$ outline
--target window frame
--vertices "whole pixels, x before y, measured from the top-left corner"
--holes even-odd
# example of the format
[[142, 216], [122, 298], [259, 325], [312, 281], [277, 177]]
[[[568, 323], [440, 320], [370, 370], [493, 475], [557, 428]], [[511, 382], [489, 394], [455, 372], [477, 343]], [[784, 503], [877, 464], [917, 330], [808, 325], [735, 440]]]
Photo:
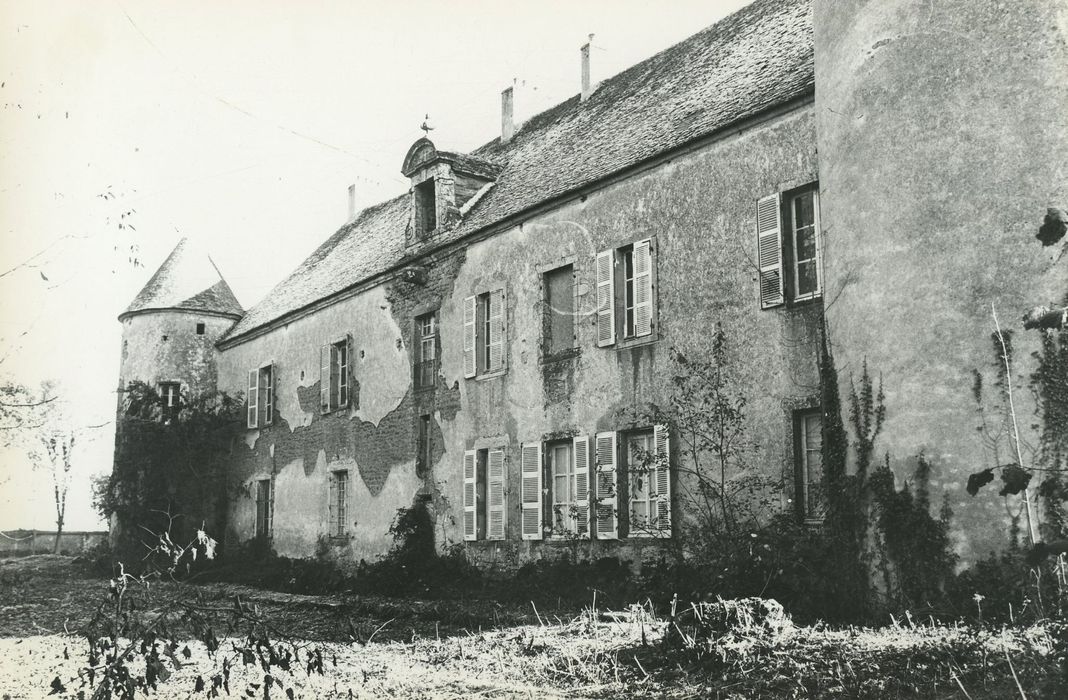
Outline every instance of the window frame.
[[254, 528], [254, 537], [258, 539], [270, 539], [273, 534], [273, 507], [274, 491], [272, 478], [258, 479], [254, 482], [256, 490], [255, 504], [256, 508], [256, 514]]
[[157, 392], [160, 398], [160, 422], [167, 426], [178, 422], [181, 408], [181, 383], [176, 381], [161, 381], [157, 383]]
[[[797, 515], [803, 523], [817, 525], [823, 523], [826, 518], [827, 501], [824, 493], [821, 513], [812, 515], [813, 508], [810, 499], [812, 484], [821, 483], [824, 475], [822, 443], [823, 419], [822, 410], [817, 407], [794, 411], [793, 424], [795, 498]], [[817, 450], [810, 449], [807, 439], [808, 433], [806, 429], [809, 421], [814, 419], [818, 421], [820, 443]], [[808, 457], [813, 451], [820, 455], [820, 472], [819, 479], [816, 483], [811, 478], [811, 464]]]
[[[759, 309], [763, 310], [796, 307], [821, 301], [824, 293], [823, 238], [820, 210], [820, 197], [818, 180], [760, 197], [756, 203], [756, 248]], [[798, 229], [796, 225], [796, 203], [804, 198], [811, 198], [813, 257], [799, 260]], [[815, 272], [815, 289], [800, 294], [800, 265], [812, 262]]]
[[[542, 343], [542, 362], [548, 362], [574, 356], [578, 350], [578, 312], [578, 299], [576, 291], [576, 268], [573, 260], [567, 261], [541, 272], [543, 320]], [[550, 278], [556, 276], [564, 277], [569, 271], [570, 321], [570, 332], [565, 343], [559, 343], [562, 347], [557, 347], [557, 339], [554, 333], [555, 325], [554, 320], [557, 314], [556, 308], [559, 302], [553, 298]]]
[[415, 215], [415, 225], [418, 237], [432, 234], [438, 228], [437, 205], [437, 192], [436, 177], [431, 176], [413, 186], [413, 191]]
[[[596, 322], [598, 347], [614, 347], [621, 349], [659, 340], [659, 310], [657, 260], [659, 252], [656, 235], [649, 235], [603, 251], [596, 256], [594, 272], [597, 295]], [[643, 307], [648, 307], [648, 330], [641, 329], [640, 312]], [[641, 255], [647, 256], [648, 270], [640, 270]], [[639, 280], [648, 277], [647, 283]], [[646, 294], [649, 299], [641, 300]]]
[[[463, 320], [464, 324], [463, 332], [464, 374], [465, 378], [486, 379], [497, 377], [506, 373], [508, 366], [508, 296], [504, 286], [491, 289], [464, 298]], [[494, 345], [500, 345], [499, 366], [490, 366]], [[498, 299], [499, 311], [498, 315], [499, 331], [494, 331], [494, 298]], [[494, 344], [493, 339], [494, 333], [499, 333], [499, 342]]]
[[353, 351], [352, 335], [347, 334], [320, 346], [320, 413], [324, 415], [349, 408], [352, 399], [351, 390]]
[[507, 485], [508, 473], [507, 445], [500, 444], [464, 450], [462, 470], [463, 484], [461, 533], [465, 542], [484, 541], [503, 541], [507, 539], [508, 489]]
[[[671, 465], [669, 441], [670, 433], [666, 426], [648, 426], [621, 432], [620, 446], [621, 452], [621, 472], [626, 481], [626, 506], [627, 520], [626, 536], [632, 538], [670, 538], [672, 534], [672, 516], [673, 501]], [[642, 460], [650, 460], [649, 465], [641, 464], [642, 488], [645, 493], [644, 498], [636, 498], [635, 491], [639, 481], [636, 477], [638, 470], [633, 463], [632, 441], [639, 438], [646, 441], [646, 445], [640, 448], [645, 454]], [[644, 504], [646, 513], [642, 514], [636, 513], [635, 505]], [[666, 507], [662, 509], [661, 504], [666, 502]], [[661, 492], [667, 490], [666, 498]]]
[[[818, 183], [812, 183], [782, 193], [781, 217], [783, 232], [783, 267], [786, 278], [784, 286], [787, 304], [799, 304], [821, 298], [823, 293], [822, 244]], [[798, 258], [798, 228], [796, 224], [796, 214], [795, 203], [806, 197], [811, 197], [812, 211], [812, 228], [814, 256], [805, 260], [815, 266], [815, 290], [802, 294], [798, 286], [800, 282], [799, 265], [803, 263]]]
[[[437, 319], [437, 310], [417, 315], [414, 320], [413, 386], [418, 391], [433, 389], [436, 385], [436, 378], [438, 371], [440, 359], [440, 329]], [[430, 322], [430, 334], [426, 333], [426, 320]], [[428, 342], [432, 357], [427, 358], [426, 353]]]
[[330, 470], [329, 477], [328, 504], [328, 536], [334, 539], [347, 538], [348, 534], [347, 520], [348, 516], [350, 473], [348, 469]]
[[246, 429], [261, 429], [273, 425], [273, 418], [276, 396], [276, 364], [272, 361], [248, 371], [249, 382], [246, 397]]

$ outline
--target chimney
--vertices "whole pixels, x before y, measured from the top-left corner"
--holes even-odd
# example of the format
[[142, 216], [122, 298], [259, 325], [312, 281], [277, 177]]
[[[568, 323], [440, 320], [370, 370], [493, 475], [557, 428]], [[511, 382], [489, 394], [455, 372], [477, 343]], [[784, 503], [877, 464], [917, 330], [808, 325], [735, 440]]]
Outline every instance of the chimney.
[[581, 101], [585, 101], [589, 98], [596, 86], [591, 83], [590, 53], [592, 44], [593, 35], [590, 34], [590, 41], [581, 47], [581, 90], [580, 97]]
[[514, 95], [513, 86], [502, 91], [501, 98], [501, 142], [506, 143], [511, 139], [514, 134], [515, 129], [514, 122]]
[[355, 184], [350, 184], [348, 188], [348, 221], [351, 222], [356, 218], [356, 207]]

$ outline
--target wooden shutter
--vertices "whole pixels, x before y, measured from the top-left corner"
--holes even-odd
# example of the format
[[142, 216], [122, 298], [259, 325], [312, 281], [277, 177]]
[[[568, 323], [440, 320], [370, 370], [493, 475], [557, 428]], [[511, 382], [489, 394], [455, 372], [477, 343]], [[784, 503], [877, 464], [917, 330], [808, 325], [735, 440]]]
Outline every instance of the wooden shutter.
[[663, 536], [671, 536], [671, 512], [670, 459], [669, 431], [667, 425], [656, 425], [654, 429], [654, 447], [657, 459], [657, 469], [655, 475], [655, 480], [651, 480], [651, 492], [655, 487], [656, 503], [656, 517], [655, 528]]
[[476, 331], [476, 307], [477, 297], [469, 296], [464, 299], [463, 306], [463, 340], [464, 374], [466, 378], [474, 377], [477, 372]]
[[321, 400], [321, 412], [326, 413], [330, 411], [331, 407], [331, 366], [332, 346], [328, 344], [321, 347], [320, 354], [320, 378]]
[[616, 458], [616, 441], [617, 437], [615, 431], [596, 434], [596, 493], [597, 501], [595, 518], [596, 524], [596, 534], [598, 539], [614, 539], [618, 537]]
[[634, 297], [635, 305], [634, 312], [635, 336], [643, 336], [651, 334], [653, 321], [652, 258], [650, 238], [634, 243], [633, 252], [634, 280]]
[[761, 198], [757, 204], [757, 233], [760, 301], [762, 310], [784, 304], [784, 287], [782, 269], [782, 236], [780, 218], [780, 197], [778, 193]]
[[258, 384], [258, 370], [254, 369], [249, 371], [248, 376], [247, 405], [247, 428], [258, 428], [258, 401], [259, 397]]
[[328, 536], [336, 536], [339, 528], [338, 525], [339, 518], [338, 507], [338, 494], [337, 473], [331, 472], [328, 477], [329, 481], [328, 498]]
[[505, 476], [505, 468], [504, 449], [489, 449], [487, 463], [487, 540], [503, 540], [505, 536], [505, 498], [504, 494]]
[[597, 346], [602, 347], [614, 344], [615, 340], [614, 291], [614, 250], [607, 250], [597, 254], [595, 267], [597, 294], [597, 310], [596, 315], [597, 337]]
[[503, 289], [489, 293], [489, 316], [488, 320], [489, 326], [488, 350], [489, 358], [487, 371], [497, 371], [502, 369], [504, 365], [505, 312], [505, 293]]
[[521, 450], [521, 494], [522, 510], [521, 529], [522, 539], [532, 540], [542, 538], [542, 447], [540, 442], [523, 444]]
[[573, 448], [572, 452], [574, 460], [575, 486], [576, 532], [579, 537], [590, 537], [590, 511], [589, 506], [590, 500], [589, 465], [589, 436], [578, 436], [573, 439]]
[[464, 540], [472, 541], [477, 539], [477, 506], [476, 483], [476, 452], [472, 450], [464, 451], [463, 462], [463, 522]]

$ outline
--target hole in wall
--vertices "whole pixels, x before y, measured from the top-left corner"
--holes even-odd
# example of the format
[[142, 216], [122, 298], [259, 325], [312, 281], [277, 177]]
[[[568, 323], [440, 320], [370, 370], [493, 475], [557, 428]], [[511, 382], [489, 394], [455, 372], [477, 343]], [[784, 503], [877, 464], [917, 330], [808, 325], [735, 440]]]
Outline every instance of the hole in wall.
[[200, 322], [196, 324], [196, 335], [205, 335], [205, 323]]
[[167, 341], [169, 340], [169, 336], [167, 334], [163, 334], [162, 337], [162, 341], [166, 342]]

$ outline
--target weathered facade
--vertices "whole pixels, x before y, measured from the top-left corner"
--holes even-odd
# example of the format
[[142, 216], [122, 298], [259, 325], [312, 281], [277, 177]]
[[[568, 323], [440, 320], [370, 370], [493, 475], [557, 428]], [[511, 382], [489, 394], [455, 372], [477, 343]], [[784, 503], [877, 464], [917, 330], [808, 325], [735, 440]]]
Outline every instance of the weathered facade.
[[[353, 562], [384, 554], [396, 510], [424, 501], [435, 515], [440, 547], [460, 542], [481, 565], [506, 567], [567, 551], [646, 562], [675, 546], [679, 525], [689, 517], [679, 496], [693, 486], [670, 454], [678, 450], [670, 427], [635, 423], [634, 413], [669, 399], [672, 349], [694, 358], [707, 355], [716, 329], [722, 329], [734, 353], [730, 372], [747, 396], [747, 435], [759, 446], [752, 470], [784, 485], [780, 506], [807, 517], [820, 468], [820, 346], [824, 328], [844, 386], [864, 358], [887, 380], [886, 444], [901, 471], [920, 450], [938, 456], [939, 479], [948, 492], [978, 465], [968, 379], [990, 345], [986, 316], [992, 302], [1014, 318], [1025, 306], [1068, 291], [1065, 266], [1052, 266], [1028, 233], [1045, 206], [1065, 196], [1062, 170], [1068, 139], [1059, 123], [1068, 94], [1052, 77], [1066, 68], [1067, 20], [1055, 1], [997, 10], [1017, 22], [1010, 31], [984, 21], [988, 58], [1008, 65], [981, 70], [956, 53], [948, 73], [944, 46], [907, 28], [916, 4], [761, 0], [707, 30], [519, 125], [513, 124], [509, 91], [503, 96], [502, 135], [468, 155], [443, 151], [425, 138], [414, 143], [400, 166], [412, 190], [358, 214], [247, 314], [227, 307], [205, 319], [214, 349], [191, 362], [198, 340], [160, 354], [155, 336], [184, 310], [174, 303], [124, 317], [131, 343], [124, 351], [122, 378], [207, 384], [248, 399], [247, 427], [231, 470], [233, 489], [228, 541], [267, 537], [278, 554]], [[1035, 104], [1035, 124], [1014, 130], [1015, 94]], [[983, 114], [982, 134], [960, 134], [964, 105]], [[661, 457], [653, 471], [639, 474], [633, 463], [643, 449]], [[961, 552], [991, 544], [993, 532], [959, 540]], [[164, 369], [171, 361], [209, 374], [186, 378]], [[1044, 37], [1023, 57], [1012, 50], [1031, 41], [1029, 26]], [[993, 13], [995, 3], [958, 1], [972, 12]], [[970, 32], [948, 9], [945, 19], [945, 31]], [[962, 508], [964, 531], [987, 513]]]

